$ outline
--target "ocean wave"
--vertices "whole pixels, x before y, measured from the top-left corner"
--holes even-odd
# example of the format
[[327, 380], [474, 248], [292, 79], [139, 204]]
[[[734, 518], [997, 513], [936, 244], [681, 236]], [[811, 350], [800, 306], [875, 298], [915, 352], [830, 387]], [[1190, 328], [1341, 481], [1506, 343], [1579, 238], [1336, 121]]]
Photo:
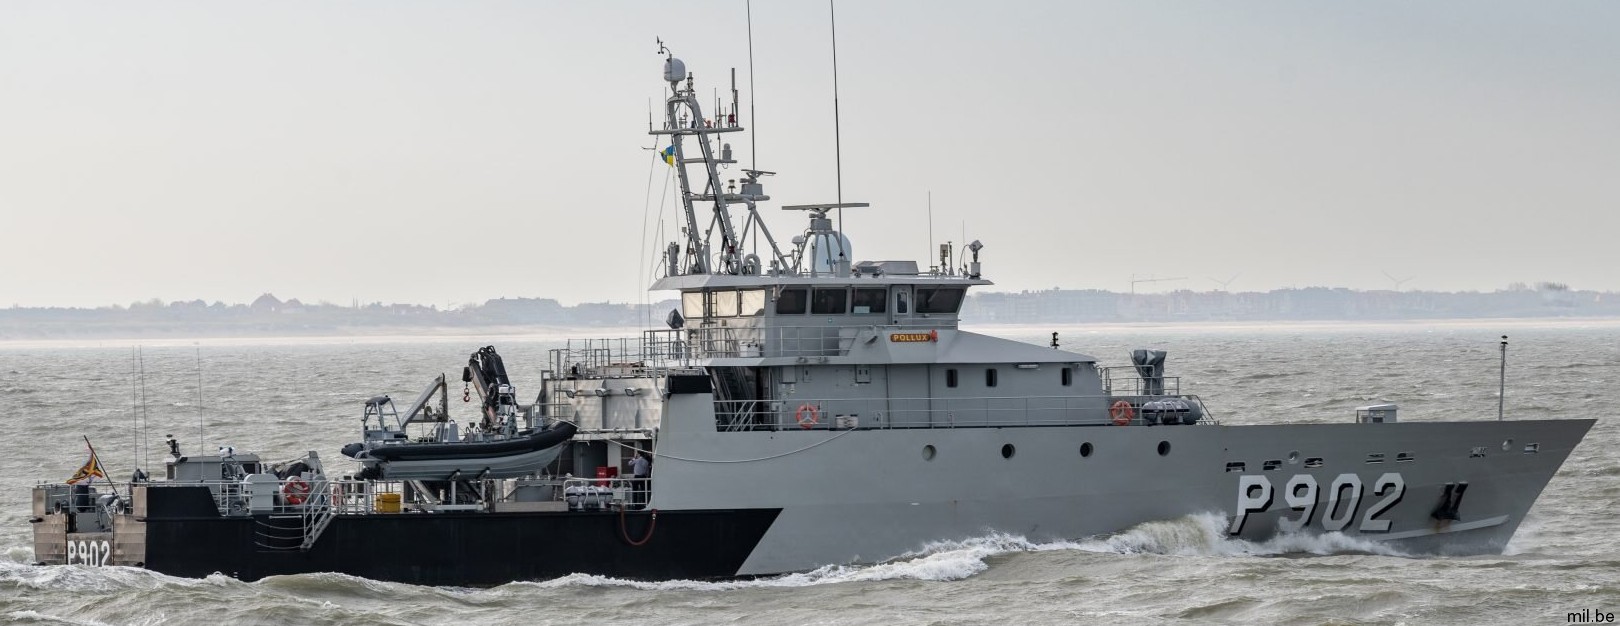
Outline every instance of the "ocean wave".
[[0, 589], [15, 589], [105, 593], [131, 589], [150, 590], [168, 587], [221, 587], [246, 584], [222, 574], [214, 574], [202, 579], [178, 578], [141, 568], [120, 566], [95, 567], [82, 565], [34, 565], [23, 563], [0, 561]]
[[1269, 380], [1300, 376], [1305, 372], [1293, 371], [1281, 371], [1278, 372], [1254, 373], [1236, 377], [1234, 380], [1240, 382], [1247, 382]]
[[574, 574], [541, 582], [517, 582], [502, 587], [535, 587], [547, 589], [571, 587], [622, 587], [653, 591], [722, 591], [758, 588], [804, 587], [855, 582], [873, 582], [891, 580], [949, 581], [967, 578], [988, 569], [987, 558], [1004, 553], [1074, 548], [1074, 543], [1036, 544], [1013, 535], [993, 534], [965, 541], [933, 543], [918, 551], [888, 562], [870, 565], [829, 565], [807, 572], [743, 580], [723, 581], [678, 580], [653, 582], [629, 580], [589, 574]]
[[1227, 517], [1216, 513], [1201, 513], [1172, 520], [1147, 522], [1115, 534], [1079, 543], [1076, 548], [1089, 552], [1127, 554], [1155, 554], [1181, 556], [1261, 556], [1361, 554], [1373, 554], [1391, 556], [1408, 556], [1389, 545], [1336, 532], [1322, 533], [1282, 533], [1261, 542], [1232, 538], [1225, 533]]
[[1065, 551], [1128, 555], [1151, 554], [1182, 556], [1267, 556], [1364, 554], [1408, 556], [1383, 543], [1336, 533], [1315, 534], [1301, 533], [1283, 534], [1261, 542], [1229, 538], [1224, 532], [1227, 521], [1222, 514], [1206, 513], [1165, 521], [1148, 522], [1109, 536], [1077, 541], [1033, 542], [1021, 536], [996, 533], [963, 541], [936, 542], [894, 560], [872, 565], [830, 565], [806, 572], [744, 580], [722, 581], [639, 581], [588, 574], [574, 574], [546, 581], [513, 583], [496, 589], [517, 588], [620, 587], [651, 591], [722, 591], [758, 588], [804, 587], [855, 582], [872, 582], [892, 580], [946, 581], [966, 579], [987, 570], [992, 557], [1011, 553]]
[[11, 611], [5, 614], [6, 622], [12, 624], [71, 624], [81, 626], [106, 626], [103, 622], [54, 616], [31, 610]]

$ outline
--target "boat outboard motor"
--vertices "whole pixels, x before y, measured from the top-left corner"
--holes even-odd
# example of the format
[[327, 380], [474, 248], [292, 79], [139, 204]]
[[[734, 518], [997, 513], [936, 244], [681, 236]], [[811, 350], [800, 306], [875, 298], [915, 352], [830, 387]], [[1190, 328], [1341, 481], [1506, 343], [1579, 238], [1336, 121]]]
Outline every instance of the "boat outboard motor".
[[1137, 349], [1132, 352], [1132, 362], [1143, 382], [1143, 395], [1152, 396], [1164, 395], [1164, 363], [1168, 352], [1161, 350]]
[[92, 510], [92, 493], [90, 485], [86, 484], [75, 484], [71, 486], [70, 496], [71, 510], [78, 512], [83, 512]]

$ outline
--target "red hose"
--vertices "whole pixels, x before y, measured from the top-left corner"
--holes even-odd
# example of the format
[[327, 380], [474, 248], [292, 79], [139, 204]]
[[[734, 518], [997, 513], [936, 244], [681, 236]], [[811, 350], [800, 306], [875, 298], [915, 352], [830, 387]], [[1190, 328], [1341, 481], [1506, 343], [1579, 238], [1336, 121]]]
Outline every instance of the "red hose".
[[626, 508], [620, 508], [620, 527], [621, 535], [626, 542], [633, 546], [638, 547], [645, 545], [651, 538], [656, 527], [656, 522], [658, 513], [658, 509], [651, 509], [651, 518], [647, 529], [643, 537], [638, 541], [630, 539], [626, 527]]

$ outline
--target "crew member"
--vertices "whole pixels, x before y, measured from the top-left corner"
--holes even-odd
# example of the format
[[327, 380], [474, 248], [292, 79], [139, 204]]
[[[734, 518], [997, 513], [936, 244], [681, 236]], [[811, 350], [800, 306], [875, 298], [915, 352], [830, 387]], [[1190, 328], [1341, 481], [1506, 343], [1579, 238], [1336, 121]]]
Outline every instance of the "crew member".
[[644, 452], [638, 450], [630, 462], [634, 486], [634, 502], [638, 508], [644, 507], [647, 501], [650, 472], [650, 461]]

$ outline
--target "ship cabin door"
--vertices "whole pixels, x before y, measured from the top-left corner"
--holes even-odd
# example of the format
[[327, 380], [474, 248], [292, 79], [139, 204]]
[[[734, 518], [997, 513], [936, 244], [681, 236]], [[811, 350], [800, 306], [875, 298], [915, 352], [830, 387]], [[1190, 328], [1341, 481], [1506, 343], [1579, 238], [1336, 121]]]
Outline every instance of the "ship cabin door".
[[927, 427], [932, 425], [931, 406], [931, 392], [927, 366], [918, 364], [888, 365], [887, 379], [889, 384], [888, 414], [886, 418], [888, 424], [894, 427]]
[[913, 288], [909, 285], [892, 285], [890, 296], [891, 300], [889, 308], [891, 324], [899, 324], [910, 317], [913, 305]]

